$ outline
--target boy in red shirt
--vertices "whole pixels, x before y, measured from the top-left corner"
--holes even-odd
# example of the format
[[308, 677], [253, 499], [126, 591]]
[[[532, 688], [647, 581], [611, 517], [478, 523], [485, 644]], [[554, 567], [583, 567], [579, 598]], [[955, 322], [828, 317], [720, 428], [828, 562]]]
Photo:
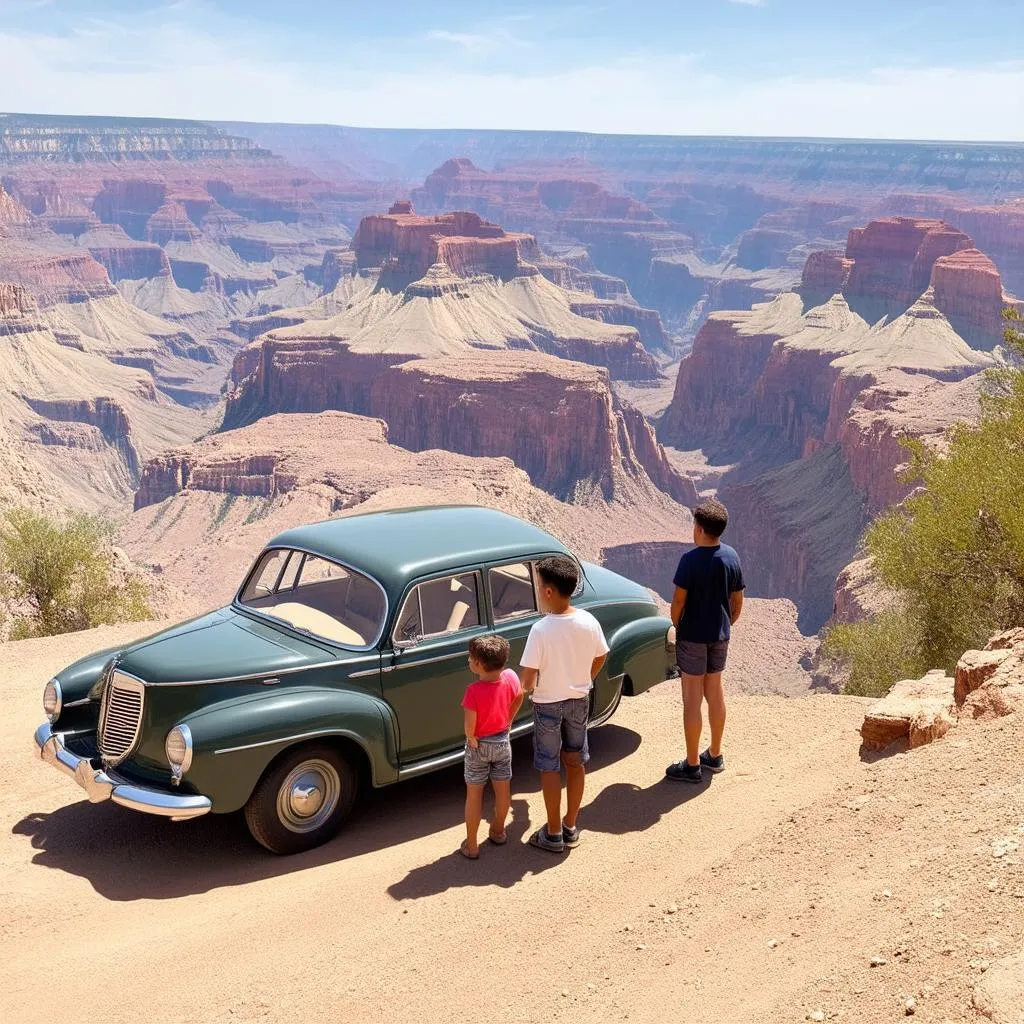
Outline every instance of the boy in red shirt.
[[470, 860], [479, 857], [478, 830], [482, 815], [483, 790], [489, 777], [495, 793], [495, 809], [489, 832], [490, 842], [500, 846], [506, 842], [505, 825], [511, 802], [511, 758], [510, 727], [523, 702], [523, 693], [519, 678], [515, 672], [505, 667], [509, 656], [509, 643], [503, 636], [490, 635], [473, 638], [469, 645], [469, 667], [479, 678], [467, 688], [463, 701], [466, 743], [465, 760], [465, 780], [467, 788], [465, 811], [467, 836], [459, 851]]

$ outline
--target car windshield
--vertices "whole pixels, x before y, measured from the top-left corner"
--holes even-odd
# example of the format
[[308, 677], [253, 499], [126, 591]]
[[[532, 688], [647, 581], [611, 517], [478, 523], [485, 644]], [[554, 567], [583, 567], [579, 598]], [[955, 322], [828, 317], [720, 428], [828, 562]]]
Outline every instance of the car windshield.
[[375, 643], [382, 630], [387, 611], [385, 594], [376, 582], [355, 570], [316, 555], [288, 549], [272, 549], [265, 552], [248, 579], [238, 599], [242, 605], [278, 619], [297, 629], [345, 646], [368, 647]]

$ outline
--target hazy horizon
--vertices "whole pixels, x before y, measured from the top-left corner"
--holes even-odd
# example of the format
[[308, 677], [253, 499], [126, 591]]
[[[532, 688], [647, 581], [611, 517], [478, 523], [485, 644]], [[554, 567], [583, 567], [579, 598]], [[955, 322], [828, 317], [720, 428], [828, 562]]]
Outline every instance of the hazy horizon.
[[430, 6], [397, 0], [384, 11], [309, 0], [300, 19], [271, 0], [0, 0], [0, 109], [38, 113], [434, 130], [575, 131], [593, 134], [957, 142], [1024, 142], [1024, 61], [1014, 59], [1005, 39], [1018, 5], [1008, 0], [977, 0], [967, 12], [954, 0], [862, 0], [856, 5], [821, 5], [812, 0], [616, 0], [571, 3], [522, 0], [509, 5], [440, 0]]

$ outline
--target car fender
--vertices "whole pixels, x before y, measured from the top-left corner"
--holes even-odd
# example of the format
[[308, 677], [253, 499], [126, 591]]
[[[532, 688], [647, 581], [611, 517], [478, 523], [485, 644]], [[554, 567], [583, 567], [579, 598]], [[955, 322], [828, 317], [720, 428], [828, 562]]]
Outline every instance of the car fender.
[[610, 677], [622, 675], [628, 677], [623, 691], [626, 696], [634, 696], [665, 680], [672, 656], [668, 650], [667, 638], [672, 625], [670, 619], [664, 616], [654, 615], [631, 620], [614, 631], [607, 639], [610, 649], [607, 665], [607, 672]]
[[397, 725], [389, 707], [382, 701], [368, 694], [323, 687], [307, 687], [284, 690], [254, 698], [250, 696], [226, 700], [181, 720], [191, 731], [194, 758], [182, 781], [212, 800], [214, 812], [230, 812], [243, 807], [265, 770], [280, 753], [297, 744], [318, 739], [340, 738], [357, 746], [365, 754], [373, 787], [388, 785], [398, 780]]

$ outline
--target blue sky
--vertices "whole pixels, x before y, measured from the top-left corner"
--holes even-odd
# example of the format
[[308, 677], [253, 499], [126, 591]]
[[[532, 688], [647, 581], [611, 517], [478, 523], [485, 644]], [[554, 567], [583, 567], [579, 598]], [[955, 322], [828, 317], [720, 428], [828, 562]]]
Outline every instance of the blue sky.
[[0, 111], [138, 115], [407, 127], [530, 128], [621, 132], [1024, 140], [1024, 62], [1019, 55], [1019, 0], [656, 0], [464, 2], [460, 0], [359, 0], [274, 0], [0, 0]]

